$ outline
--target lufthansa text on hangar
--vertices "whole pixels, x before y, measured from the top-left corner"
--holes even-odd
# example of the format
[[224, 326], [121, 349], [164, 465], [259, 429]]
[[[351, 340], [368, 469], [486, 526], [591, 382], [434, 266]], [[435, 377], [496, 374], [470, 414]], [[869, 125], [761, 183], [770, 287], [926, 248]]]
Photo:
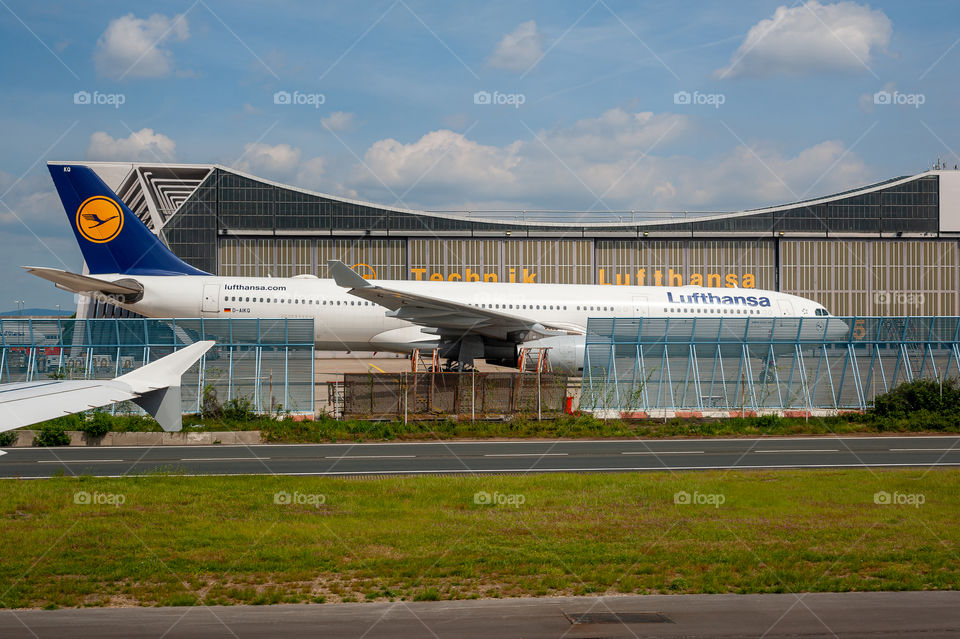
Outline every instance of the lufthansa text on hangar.
[[[933, 170], [806, 201], [738, 212], [699, 214], [622, 212], [594, 214], [571, 211], [438, 212], [403, 209], [323, 194], [273, 182], [217, 164], [87, 163], [182, 259], [205, 271], [221, 275], [288, 277], [305, 273], [325, 277], [327, 259], [339, 258], [370, 278], [475, 281], [672, 285], [774, 289], [814, 299], [838, 315], [960, 315], [960, 171]], [[81, 317], [123, 314], [94, 300], [79, 310]]]

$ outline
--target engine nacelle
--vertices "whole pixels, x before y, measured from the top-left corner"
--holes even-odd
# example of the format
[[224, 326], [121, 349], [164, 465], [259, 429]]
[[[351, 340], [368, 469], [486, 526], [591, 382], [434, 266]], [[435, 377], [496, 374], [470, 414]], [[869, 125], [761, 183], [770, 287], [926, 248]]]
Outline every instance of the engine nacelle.
[[547, 361], [551, 371], [575, 375], [583, 373], [585, 350], [585, 335], [562, 335], [525, 342], [521, 344], [521, 348], [548, 348]]

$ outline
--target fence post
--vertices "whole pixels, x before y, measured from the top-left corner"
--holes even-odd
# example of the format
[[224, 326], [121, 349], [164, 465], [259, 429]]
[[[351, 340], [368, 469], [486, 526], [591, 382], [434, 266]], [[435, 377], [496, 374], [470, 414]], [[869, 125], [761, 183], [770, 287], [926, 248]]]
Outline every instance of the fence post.
[[537, 395], [538, 417], [538, 421], [542, 420], [541, 399], [541, 372], [538, 365], [537, 376]]
[[[473, 368], [471, 376], [471, 421], [474, 422], [476, 421], [475, 410], [475, 390], [476, 368]], [[941, 398], [942, 396], [942, 384], [941, 386]]]

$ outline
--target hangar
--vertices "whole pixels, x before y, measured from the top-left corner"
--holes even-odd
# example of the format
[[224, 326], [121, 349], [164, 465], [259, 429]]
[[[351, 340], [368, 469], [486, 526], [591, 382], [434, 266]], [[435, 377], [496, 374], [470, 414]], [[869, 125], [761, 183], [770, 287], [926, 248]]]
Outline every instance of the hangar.
[[[838, 315], [960, 315], [960, 171], [938, 168], [814, 199], [751, 210], [726, 212], [428, 211], [401, 208], [321, 193], [279, 183], [216, 164], [184, 164], [80, 162], [91, 167], [178, 256], [198, 268], [220, 275], [289, 277], [307, 272], [325, 278], [327, 259], [339, 258], [371, 278], [479, 281], [712, 286], [773, 289], [814, 299]], [[98, 301], [85, 301], [78, 310], [78, 317], [123, 316], [126, 312]]]

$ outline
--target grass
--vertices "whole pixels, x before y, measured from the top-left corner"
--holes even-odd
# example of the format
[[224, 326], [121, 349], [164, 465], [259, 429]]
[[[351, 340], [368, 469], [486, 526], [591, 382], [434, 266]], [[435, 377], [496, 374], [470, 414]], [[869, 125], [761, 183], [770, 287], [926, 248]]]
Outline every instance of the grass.
[[[4, 607], [144, 606], [447, 599], [613, 593], [693, 593], [956, 589], [960, 583], [958, 504], [960, 474], [956, 470], [901, 470], [783, 471], [399, 478], [358, 480], [298, 477], [142, 477], [121, 479], [67, 478], [0, 482], [0, 603]], [[923, 505], [873, 503], [878, 490], [899, 496], [922, 495]], [[720, 506], [673, 503], [681, 490], [695, 501], [724, 501]]]
[[[314, 443], [348, 441], [377, 441], [504, 438], [625, 438], [772, 436], [849, 434], [906, 433], [960, 433], [960, 418], [920, 411], [905, 417], [878, 417], [870, 415], [850, 414], [818, 418], [780, 418], [771, 416], [715, 419], [628, 420], [600, 420], [588, 415], [576, 415], [539, 421], [527, 418], [517, 418], [509, 421], [475, 422], [445, 419], [423, 422], [368, 421], [355, 419], [338, 420], [323, 416], [311, 421], [297, 421], [266, 416], [252, 416], [242, 419], [213, 419], [191, 416], [184, 416], [184, 430], [196, 432], [239, 431], [259, 430], [264, 441], [274, 443]], [[135, 415], [102, 415], [111, 430], [118, 432], [156, 432], [162, 430], [152, 418]], [[47, 422], [72, 430], [81, 430], [85, 423], [83, 416], [72, 415]]]
[[[852, 413], [831, 417], [805, 418], [784, 418], [769, 416], [739, 418], [644, 420], [602, 420], [589, 415], [574, 415], [542, 420], [519, 417], [508, 421], [477, 422], [449, 420], [418, 422], [369, 421], [354, 419], [339, 420], [323, 417], [310, 421], [262, 419], [256, 423], [264, 441], [274, 443], [315, 443], [345, 441], [377, 441], [445, 439], [524, 438], [633, 438], [765, 436], [901, 433], [960, 433], [960, 419], [926, 413], [900, 418], [880, 418]], [[216, 424], [204, 423], [204, 430], [217, 430]], [[233, 430], [230, 424], [220, 430]]]

